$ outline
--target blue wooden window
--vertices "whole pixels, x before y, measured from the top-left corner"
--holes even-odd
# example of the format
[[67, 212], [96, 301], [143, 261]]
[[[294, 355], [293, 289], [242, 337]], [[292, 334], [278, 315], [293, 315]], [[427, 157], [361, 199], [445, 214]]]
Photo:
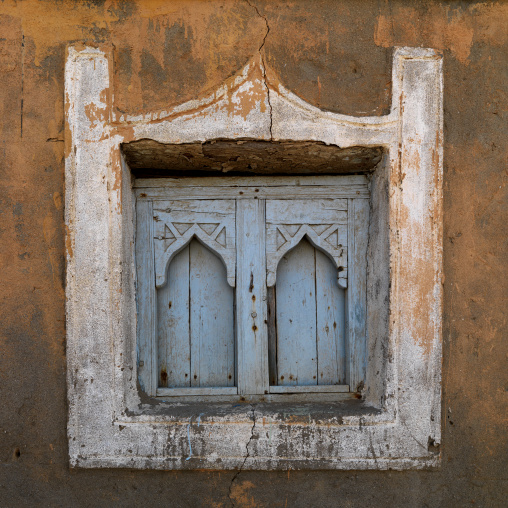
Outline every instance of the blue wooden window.
[[367, 180], [362, 176], [341, 177], [304, 177], [297, 180], [287, 177], [143, 180], [137, 181], [136, 228], [137, 303], [138, 331], [138, 375], [141, 386], [149, 395], [169, 397], [194, 396], [264, 396], [318, 392], [331, 394], [359, 390], [364, 383], [366, 366], [366, 293], [369, 198]]

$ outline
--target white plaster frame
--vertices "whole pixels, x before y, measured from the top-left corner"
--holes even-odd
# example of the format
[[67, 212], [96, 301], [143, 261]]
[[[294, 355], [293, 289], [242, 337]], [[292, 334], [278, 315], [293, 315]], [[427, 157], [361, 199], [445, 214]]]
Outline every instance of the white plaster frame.
[[[389, 469], [425, 468], [439, 466], [441, 429], [442, 215], [442, 57], [432, 49], [398, 48], [394, 52], [391, 113], [381, 117], [354, 117], [320, 111], [277, 84], [258, 56], [211, 95], [151, 115], [132, 117], [116, 114], [110, 81], [112, 73], [112, 48], [69, 48], [65, 73], [66, 123], [67, 328], [68, 432], [71, 467], [115, 467], [169, 469]], [[382, 359], [377, 341], [369, 338], [369, 366], [371, 387], [366, 390], [363, 404], [374, 409], [362, 415], [337, 402], [337, 414], [325, 417], [314, 415], [312, 404], [300, 413], [274, 405], [207, 408], [161, 401], [155, 405], [139, 393], [136, 383], [136, 327], [133, 208], [130, 171], [120, 154], [120, 143], [144, 138], [166, 143], [198, 142], [218, 138], [251, 138], [263, 140], [314, 140], [341, 146], [384, 146], [386, 150], [389, 265], [382, 268], [390, 282], [388, 336], [383, 338], [387, 353]], [[381, 384], [373, 379], [380, 364], [384, 375]]]

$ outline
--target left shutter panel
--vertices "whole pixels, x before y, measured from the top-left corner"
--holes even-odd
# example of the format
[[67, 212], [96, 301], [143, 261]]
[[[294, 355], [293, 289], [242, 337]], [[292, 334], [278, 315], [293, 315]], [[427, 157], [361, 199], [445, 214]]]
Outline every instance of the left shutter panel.
[[153, 215], [155, 287], [157, 304], [156, 321], [157, 373], [157, 395], [197, 395], [236, 394], [236, 356], [234, 302], [234, 292], [236, 267], [235, 200], [172, 200], [154, 202]]

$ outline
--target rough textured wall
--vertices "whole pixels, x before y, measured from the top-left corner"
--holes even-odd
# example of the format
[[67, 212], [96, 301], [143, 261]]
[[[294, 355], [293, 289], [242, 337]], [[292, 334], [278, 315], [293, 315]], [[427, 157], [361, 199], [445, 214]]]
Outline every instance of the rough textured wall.
[[[0, 506], [46, 505], [57, 506], [142, 505], [149, 497], [152, 505], [199, 506], [503, 506], [507, 495], [506, 396], [506, 324], [507, 286], [506, 167], [508, 3], [376, 1], [217, 2], [95, 1], [30, 1], [0, 3], [1, 148], [0, 237], [2, 323], [0, 327]], [[392, 47], [398, 45], [433, 47], [443, 50], [445, 74], [444, 278], [443, 459], [441, 470], [418, 472], [241, 472], [190, 472], [70, 471], [67, 464], [65, 357], [63, 183], [63, 70], [66, 44], [81, 42], [110, 43], [115, 47], [115, 90], [118, 107], [128, 113], [144, 112], [187, 100], [214, 88], [237, 70], [260, 48], [266, 60], [286, 87], [317, 107], [353, 115], [383, 115], [389, 110]]]

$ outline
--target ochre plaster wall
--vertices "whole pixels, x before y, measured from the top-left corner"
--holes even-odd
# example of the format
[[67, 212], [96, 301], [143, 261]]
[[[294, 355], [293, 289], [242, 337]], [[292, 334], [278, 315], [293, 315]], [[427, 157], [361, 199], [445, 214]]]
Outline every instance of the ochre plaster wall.
[[[1, 135], [0, 140], [0, 242], [2, 319], [0, 329], [0, 506], [117, 506], [153, 505], [186, 506], [502, 506], [507, 495], [506, 396], [507, 227], [506, 222], [508, 4], [504, 2], [316, 1], [273, 2], [127, 1], [46, 1], [0, 2]], [[83, 43], [115, 46], [114, 84], [118, 108], [130, 114], [152, 111], [202, 95], [239, 70], [260, 48], [268, 65], [286, 87], [306, 101], [324, 109], [352, 115], [383, 115], [389, 111], [391, 59], [394, 46], [425, 46], [443, 50], [445, 90], [444, 201], [444, 331], [442, 468], [430, 472], [285, 472], [163, 472], [112, 470], [68, 470], [66, 424], [63, 189], [64, 157], [63, 75], [66, 45]]]

